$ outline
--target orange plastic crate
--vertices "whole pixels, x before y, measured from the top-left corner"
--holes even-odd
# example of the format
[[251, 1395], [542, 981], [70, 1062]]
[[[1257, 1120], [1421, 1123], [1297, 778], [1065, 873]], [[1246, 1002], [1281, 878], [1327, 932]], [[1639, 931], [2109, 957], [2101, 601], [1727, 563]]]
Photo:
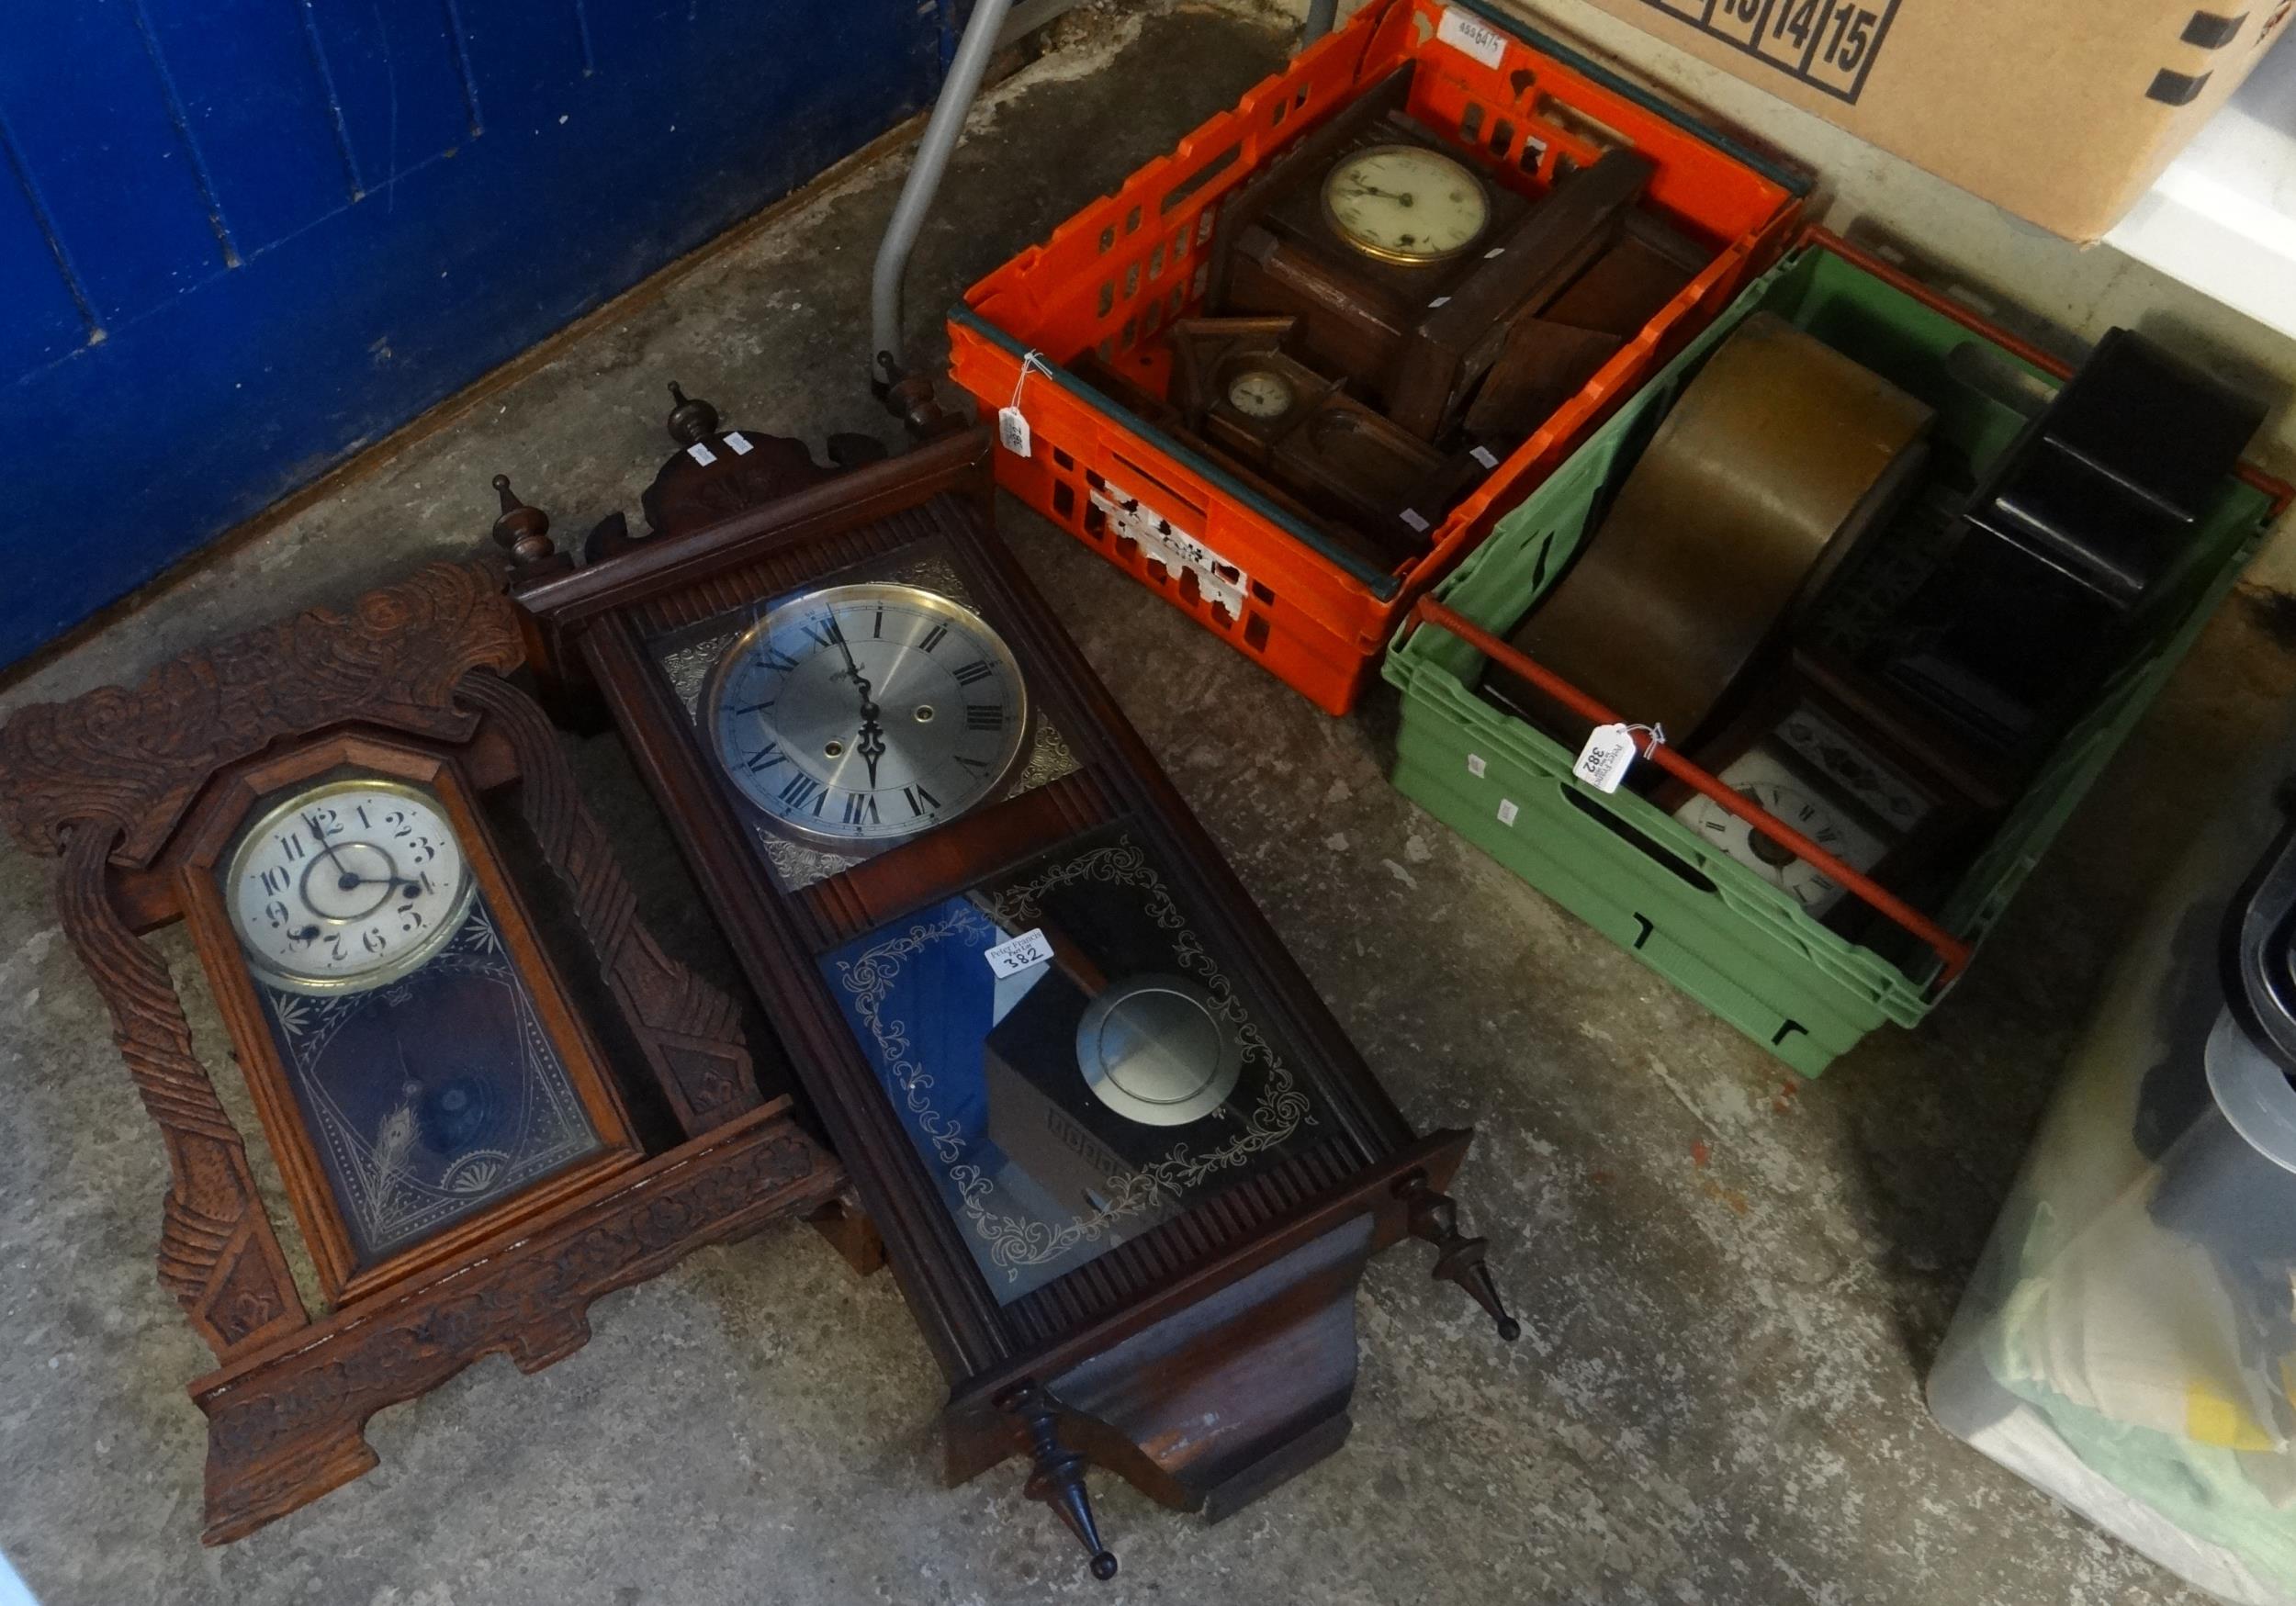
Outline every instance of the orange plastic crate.
[[[1334, 715], [1351, 709], [1406, 609], [1486, 534], [1498, 515], [1535, 488], [1645, 376], [1665, 362], [1784, 249], [1806, 186], [1564, 47], [1498, 14], [1435, 0], [1387, 0], [1370, 6], [1100, 200], [977, 284], [950, 318], [953, 377], [992, 414], [1019, 396], [1032, 438], [1030, 456], [996, 453], [999, 483]], [[1629, 144], [1657, 163], [1646, 201], [1719, 256], [1433, 530], [1431, 550], [1391, 571], [1327, 543], [1209, 461], [1075, 378], [1061, 365], [1091, 349], [1154, 394], [1166, 394], [1172, 362], [1158, 331], [1200, 309], [1218, 204], [1287, 145], [1407, 61], [1416, 62], [1408, 111], [1431, 128], [1465, 133], [1536, 188], [1550, 184], [1558, 159], [1589, 166], [1607, 144]]]

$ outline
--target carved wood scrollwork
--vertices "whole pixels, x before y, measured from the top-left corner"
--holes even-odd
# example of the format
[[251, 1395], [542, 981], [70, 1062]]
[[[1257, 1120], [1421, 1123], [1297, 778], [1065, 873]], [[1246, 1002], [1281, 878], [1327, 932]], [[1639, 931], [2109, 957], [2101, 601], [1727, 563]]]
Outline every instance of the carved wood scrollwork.
[[540, 1230], [514, 1254], [494, 1255], [371, 1311], [329, 1319], [287, 1352], [258, 1360], [259, 1383], [227, 1370], [192, 1385], [193, 1398], [209, 1419], [207, 1544], [226, 1543], [362, 1474], [377, 1462], [360, 1430], [377, 1409], [425, 1393], [485, 1354], [506, 1352], [523, 1371], [536, 1371], [577, 1349], [589, 1336], [585, 1309], [597, 1297], [657, 1275], [697, 1246], [743, 1238], [780, 1214], [801, 1211], [833, 1196], [842, 1179], [835, 1161], [776, 1110], [754, 1113], [610, 1185], [579, 1210]]
[[147, 866], [171, 836], [194, 796], [216, 770], [287, 736], [338, 723], [365, 720], [452, 741], [467, 737], [477, 716], [452, 702], [455, 686], [473, 668], [512, 671], [524, 660], [521, 629], [496, 572], [484, 564], [439, 562], [359, 598], [347, 611], [313, 610], [161, 666], [133, 688], [106, 687], [62, 703], [28, 706], [0, 729], [0, 823], [30, 851], [49, 858], [63, 853], [66, 829], [81, 821], [116, 832], [115, 862]]
[[97, 823], [73, 827], [55, 883], [56, 904], [66, 938], [103, 994], [113, 1021], [114, 1038], [145, 1107], [161, 1130], [172, 1176], [164, 1205], [158, 1266], [160, 1281], [184, 1308], [193, 1327], [222, 1359], [307, 1321], [279, 1245], [255, 1190], [243, 1143], [192, 1050], [188, 1023], [164, 962], [118, 920], [106, 894], [107, 863], [118, 833]]
[[544, 854], [568, 886], [582, 927], [606, 981], [687, 1135], [696, 1136], [757, 1106], [760, 1099], [733, 1001], [665, 954], [637, 915], [636, 896], [608, 845], [604, 831], [581, 800], [574, 774], [543, 713], [529, 698], [490, 672], [467, 675], [456, 689], [457, 700], [492, 718], [512, 744], [523, 777], [517, 802]]

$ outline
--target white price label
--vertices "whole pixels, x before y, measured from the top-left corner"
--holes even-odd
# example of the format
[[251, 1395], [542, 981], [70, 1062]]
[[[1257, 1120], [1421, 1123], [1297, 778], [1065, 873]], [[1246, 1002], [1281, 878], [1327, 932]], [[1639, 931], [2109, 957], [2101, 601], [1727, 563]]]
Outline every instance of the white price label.
[[725, 444], [737, 455], [748, 455], [754, 447], [740, 432], [730, 432], [723, 437]]
[[1052, 955], [1052, 947], [1041, 929], [1032, 929], [985, 951], [985, 957], [995, 977], [1001, 980], [1049, 960]]
[[1430, 527], [1428, 521], [1414, 509], [1405, 508], [1399, 515], [1400, 520], [1416, 533], [1424, 533]]
[[1024, 458], [1030, 456], [1032, 437], [1030, 426], [1018, 407], [1008, 405], [1000, 410], [998, 415], [998, 432], [1000, 443], [1016, 455]]
[[1615, 792], [1638, 754], [1629, 727], [1622, 724], [1598, 725], [1591, 734], [1574, 763], [1573, 774], [1606, 794]]
[[1503, 825], [1512, 827], [1519, 813], [1517, 805], [1511, 800], [1502, 798], [1496, 811], [1498, 821]]
[[1479, 755], [1470, 753], [1467, 756], [1466, 766], [1470, 775], [1478, 779], [1485, 778], [1487, 771], [1486, 761]]
[[705, 443], [697, 442], [687, 447], [687, 454], [696, 464], [706, 466], [717, 461], [715, 455]]
[[1498, 466], [1499, 458], [1486, 447], [1481, 445], [1477, 445], [1471, 449], [1469, 455], [1485, 469], [1493, 469]]
[[1438, 27], [1437, 37], [1487, 67], [1495, 68], [1501, 64], [1505, 51], [1505, 36], [1491, 26], [1454, 6], [1446, 6]]

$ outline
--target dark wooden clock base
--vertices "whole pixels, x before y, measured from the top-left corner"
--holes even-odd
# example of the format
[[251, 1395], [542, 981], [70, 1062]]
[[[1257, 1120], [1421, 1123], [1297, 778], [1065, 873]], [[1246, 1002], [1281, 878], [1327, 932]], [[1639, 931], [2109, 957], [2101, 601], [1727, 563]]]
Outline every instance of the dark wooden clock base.
[[1520, 1326], [1503, 1312], [1483, 1259], [1484, 1242], [1458, 1235], [1443, 1192], [1464, 1156], [1472, 1133], [1455, 1129], [1432, 1133], [1230, 1255], [1174, 1284], [1086, 1345], [1054, 1346], [1019, 1367], [974, 1380], [953, 1397], [943, 1416], [947, 1475], [952, 1485], [980, 1475], [1015, 1452], [1014, 1428], [1050, 1409], [1059, 1421], [1053, 1455], [1030, 1437], [1035, 1469], [1029, 1493], [1050, 1503], [1092, 1552], [1101, 1551], [1081, 1489], [1081, 1463], [1064, 1479], [1058, 1452], [1070, 1451], [1117, 1472], [1159, 1503], [1220, 1522], [1337, 1450], [1345, 1441], [1358, 1355], [1354, 1306], [1360, 1276], [1373, 1257], [1408, 1234], [1436, 1243], [1435, 1275], [1456, 1280], [1490, 1312], [1511, 1342]]

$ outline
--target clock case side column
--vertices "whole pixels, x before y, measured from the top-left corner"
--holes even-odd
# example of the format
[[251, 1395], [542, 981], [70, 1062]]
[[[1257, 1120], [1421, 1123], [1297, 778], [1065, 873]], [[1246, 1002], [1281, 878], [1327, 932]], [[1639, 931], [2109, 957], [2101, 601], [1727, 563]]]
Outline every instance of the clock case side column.
[[542, 710], [524, 693], [488, 671], [474, 671], [456, 686], [456, 700], [494, 721], [515, 752], [520, 771], [516, 805], [573, 901], [580, 927], [612, 994], [686, 1137], [697, 1137], [760, 1105], [761, 1098], [734, 1001], [667, 955], [637, 913], [636, 898], [596, 818], [581, 800], [574, 772]]
[[172, 1176], [163, 1208], [157, 1275], [202, 1338], [221, 1361], [307, 1324], [309, 1319], [255, 1186], [242, 1139], [221, 1105], [207, 1072], [193, 1053], [188, 1021], [166, 965], [122, 920], [111, 901], [109, 859], [118, 834], [97, 821], [73, 822], [54, 882], [55, 903], [65, 937], [102, 995], [112, 1019], [114, 1039], [147, 1111], [161, 1131]]

